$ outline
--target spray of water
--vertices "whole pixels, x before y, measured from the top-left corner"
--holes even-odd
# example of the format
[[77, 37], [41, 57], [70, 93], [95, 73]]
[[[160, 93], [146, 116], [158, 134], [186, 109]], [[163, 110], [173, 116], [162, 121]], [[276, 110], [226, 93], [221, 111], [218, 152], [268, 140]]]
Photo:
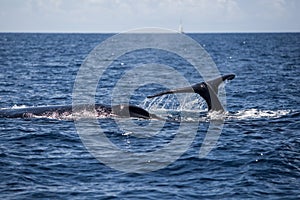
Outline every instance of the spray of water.
[[[151, 99], [147, 98], [142, 102], [139, 106], [147, 110], [151, 113], [153, 113], [163, 118], [172, 119], [176, 120], [177, 119], [183, 121], [195, 121], [199, 120], [200, 114], [206, 112], [206, 105], [205, 101], [201, 98], [197, 97], [199, 96], [195, 94], [177, 94], [182, 100], [183, 98], [183, 103], [180, 104], [177, 100], [176, 95], [169, 95], [159, 96]], [[185, 112], [185, 114], [186, 118], [184, 119], [180, 118], [180, 114], [181, 112]]]

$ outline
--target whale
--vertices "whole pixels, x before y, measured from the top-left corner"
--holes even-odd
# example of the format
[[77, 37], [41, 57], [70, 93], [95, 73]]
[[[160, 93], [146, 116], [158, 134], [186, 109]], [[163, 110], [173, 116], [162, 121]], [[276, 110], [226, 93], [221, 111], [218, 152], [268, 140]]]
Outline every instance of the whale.
[[83, 104], [81, 105], [64, 105], [46, 106], [32, 107], [20, 108], [4, 109], [0, 109], [0, 118], [22, 118], [39, 117], [47, 117], [64, 115], [68, 115], [73, 114], [74, 110], [91, 112], [95, 111], [96, 116], [100, 116], [115, 117], [113, 116], [122, 117], [129, 117], [145, 119], [159, 119], [156, 115], [150, 113], [144, 109], [134, 105], [121, 104], [112, 106], [112, 107], [100, 104], [90, 105], [92, 104]]
[[[99, 104], [89, 105], [91, 104], [84, 104], [82, 105], [66, 105], [44, 106], [33, 107], [17, 108], [8, 108], [0, 109], [0, 118], [29, 118], [35, 116], [45, 117], [49, 116], [58, 115], [67, 115], [72, 114], [74, 110], [79, 111], [94, 111], [97, 116], [118, 117], [134, 118], [147, 119], [162, 119], [144, 109], [134, 105], [124, 104], [110, 106]], [[213, 111], [224, 112], [225, 110], [218, 97], [218, 89], [221, 84], [222, 83], [227, 80], [231, 80], [235, 78], [235, 74], [228, 74], [209, 81], [203, 82], [193, 85], [181, 88], [174, 89], [161, 92], [153, 95], [147, 96], [147, 98], [152, 98], [160, 96], [169, 94], [184, 93], [195, 93], [200, 95], [206, 102], [208, 107], [208, 111]]]

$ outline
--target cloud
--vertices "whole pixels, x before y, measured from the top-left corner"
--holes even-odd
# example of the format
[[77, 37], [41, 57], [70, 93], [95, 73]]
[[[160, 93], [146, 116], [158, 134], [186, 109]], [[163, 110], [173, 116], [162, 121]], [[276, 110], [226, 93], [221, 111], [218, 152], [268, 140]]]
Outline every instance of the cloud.
[[182, 20], [184, 27], [186, 31], [203, 32], [218, 32], [247, 31], [300, 31], [299, 23], [295, 23], [300, 17], [299, 11], [300, 5], [300, 1], [294, 0], [254, 0], [250, 1], [238, 0], [31, 0], [27, 1], [17, 0], [2, 0], [0, 3], [0, 31], [29, 31], [64, 32], [117, 32], [139, 27], [147, 27], [151, 26], [162, 27], [173, 29], [177, 29], [180, 19]]

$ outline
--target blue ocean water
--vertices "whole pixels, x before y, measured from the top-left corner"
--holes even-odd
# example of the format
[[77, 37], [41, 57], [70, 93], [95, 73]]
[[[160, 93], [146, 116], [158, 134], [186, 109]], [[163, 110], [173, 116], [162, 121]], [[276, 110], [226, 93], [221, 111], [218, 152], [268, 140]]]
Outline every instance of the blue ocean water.
[[[274, 199], [296, 199], [300, 197], [300, 94], [298, 84], [300, 72], [300, 33], [267, 33], [233, 34], [187, 34], [204, 47], [215, 62], [222, 74], [235, 73], [237, 77], [226, 85], [226, 94], [228, 115], [217, 144], [205, 158], [198, 158], [199, 150], [209, 124], [209, 119], [202, 120], [194, 140], [189, 148], [180, 158], [163, 169], [143, 174], [127, 173], [110, 168], [92, 156], [82, 142], [77, 132], [73, 121], [68, 119], [57, 119], [52, 117], [42, 118], [9, 119], [0, 118], [0, 198], [5, 199], [30, 199], [37, 198], [60, 199], [122, 198], [173, 199], [221, 199], [265, 198]], [[98, 44], [111, 36], [111, 34], [66, 34], [0, 33], [0, 108], [22, 107], [72, 104], [72, 92], [77, 73], [84, 59]], [[161, 136], [155, 137], [154, 141], [148, 138], [139, 143], [131, 136], [117, 129], [113, 120], [104, 118], [100, 120], [102, 127], [108, 131], [108, 136], [114, 143], [123, 148], [148, 150], [158, 148], [167, 140], [165, 135], [172, 137], [173, 131], [176, 131], [176, 124], [168, 124]], [[149, 50], [127, 55], [124, 60], [116, 61], [120, 67], [133, 66], [139, 63], [158, 60], [178, 68], [195, 83], [203, 81], [200, 77], [192, 73], [189, 66], [178, 58], [170, 59], [169, 53]], [[97, 89], [96, 102], [109, 104], [111, 89], [121, 76], [118, 70], [112, 68], [113, 73], [103, 77]], [[131, 103], [151, 109], [148, 104], [144, 104], [146, 96], [161, 91], [155, 84], [150, 87], [142, 87], [136, 91]], [[136, 123], [150, 123], [147, 121], [139, 121]]]

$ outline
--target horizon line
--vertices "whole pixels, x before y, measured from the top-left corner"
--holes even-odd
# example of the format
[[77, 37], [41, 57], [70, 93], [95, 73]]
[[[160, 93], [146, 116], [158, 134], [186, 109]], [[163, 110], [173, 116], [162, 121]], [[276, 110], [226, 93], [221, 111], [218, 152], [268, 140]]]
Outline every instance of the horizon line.
[[[29, 33], [36, 34], [114, 34], [127, 33], [123, 31], [118, 32], [112, 31], [105, 31], [101, 32], [95, 31], [0, 31], [1, 35], [3, 33], [26, 33], [31, 34]], [[224, 34], [237, 33], [235, 34], [252, 33], [300, 33], [300, 29], [299, 31], [198, 31], [182, 32], [185, 34], [220, 34], [220, 33]]]

